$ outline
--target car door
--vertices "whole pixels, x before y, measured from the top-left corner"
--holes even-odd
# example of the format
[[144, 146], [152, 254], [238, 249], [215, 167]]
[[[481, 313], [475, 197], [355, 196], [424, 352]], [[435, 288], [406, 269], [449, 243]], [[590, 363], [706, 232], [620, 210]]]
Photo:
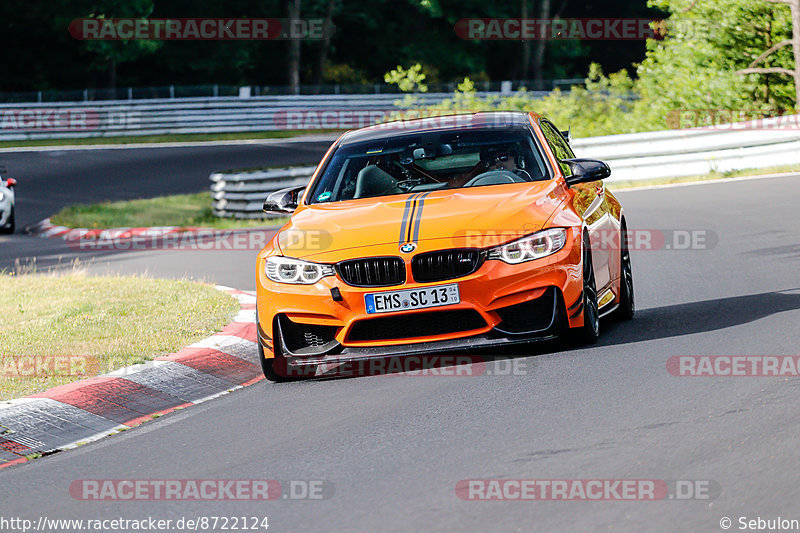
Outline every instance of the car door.
[[[570, 186], [575, 193], [573, 204], [577, 212], [586, 222], [592, 244], [592, 258], [598, 295], [610, 285], [612, 278], [611, 263], [613, 246], [608, 246], [609, 237], [616, 234], [605, 192], [605, 186], [601, 179], [594, 182], [577, 184]], [[540, 123], [542, 131], [559, 163], [562, 173], [566, 176], [571, 175], [571, 170], [568, 164], [560, 162], [575, 157], [573, 151], [560, 132], [552, 123], [543, 119]]]

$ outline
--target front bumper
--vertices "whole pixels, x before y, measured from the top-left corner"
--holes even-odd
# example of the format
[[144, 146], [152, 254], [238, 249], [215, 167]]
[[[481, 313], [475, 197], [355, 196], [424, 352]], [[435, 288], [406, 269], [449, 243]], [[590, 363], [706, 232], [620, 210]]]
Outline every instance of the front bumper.
[[9, 192], [6, 188], [4, 191], [0, 190], [0, 226], [5, 226], [7, 223], [11, 212], [13, 208], [13, 193]]
[[[366, 288], [347, 285], [337, 276], [330, 276], [313, 285], [289, 285], [273, 283], [263, 274], [263, 257], [259, 257], [257, 280], [259, 335], [267, 357], [273, 357], [273, 339], [277, 339], [281, 354], [290, 358], [298, 365], [315, 365], [323, 362], [348, 361], [386, 356], [501, 347], [552, 338], [557, 334], [553, 329], [582, 326], [582, 315], [559, 321], [560, 313], [582, 297], [580, 242], [570, 237], [566, 246], [555, 255], [517, 265], [511, 265], [495, 260], [488, 260], [474, 273], [461, 278], [434, 283], [408, 282], [400, 286]], [[375, 315], [365, 312], [364, 294], [441, 285], [458, 283], [461, 303], [448, 306]], [[457, 331], [433, 331], [429, 328], [419, 328], [427, 332], [417, 336], [413, 327], [401, 335], [378, 337], [352, 335], [356, 327], [374, 324], [378, 320], [412, 323], [415, 318], [421, 323], [428, 319], [435, 320], [450, 311], [480, 318]], [[525, 304], [535, 304], [535, 327], [527, 328], [507, 310], [525, 311]], [[342, 297], [334, 300], [331, 291], [335, 287]], [[410, 256], [407, 265], [410, 279]]]
[[[447, 353], [474, 350], [493, 349], [555, 339], [566, 326], [563, 310], [563, 296], [554, 286], [547, 289], [541, 297], [522, 306], [511, 306], [524, 310], [530, 303], [538, 306], [539, 321], [527, 330], [511, 327], [502, 328], [505, 323], [511, 326], [517, 325], [506, 320], [485, 333], [452, 339], [436, 341], [426, 341], [397, 345], [365, 346], [346, 346], [334, 340], [320, 346], [306, 347], [296, 351], [291, 348], [293, 344], [284, 333], [287, 325], [283, 316], [278, 319], [274, 334], [284, 356], [288, 357], [290, 366], [310, 366], [328, 363], [352, 362], [381, 357], [392, 357], [406, 355]], [[272, 345], [273, 341], [258, 324], [259, 341], [263, 345]]]

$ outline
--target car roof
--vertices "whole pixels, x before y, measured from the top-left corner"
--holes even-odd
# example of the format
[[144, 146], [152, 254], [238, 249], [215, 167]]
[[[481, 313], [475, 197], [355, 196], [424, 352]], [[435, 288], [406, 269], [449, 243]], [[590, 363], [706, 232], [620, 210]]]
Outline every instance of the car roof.
[[401, 120], [378, 124], [359, 129], [346, 132], [339, 141], [339, 145], [379, 140], [407, 134], [439, 132], [456, 131], [467, 129], [512, 128], [528, 126], [530, 114], [537, 120], [538, 115], [521, 112], [514, 112], [499, 111], [495, 112], [486, 112], [454, 114], [409, 120]]

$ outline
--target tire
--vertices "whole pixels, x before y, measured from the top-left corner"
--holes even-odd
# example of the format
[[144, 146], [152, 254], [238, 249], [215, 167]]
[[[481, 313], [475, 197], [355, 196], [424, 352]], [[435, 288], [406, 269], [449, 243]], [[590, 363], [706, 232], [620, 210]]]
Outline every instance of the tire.
[[630, 253], [627, 240], [627, 229], [623, 220], [623, 225], [621, 231], [621, 250], [620, 293], [620, 300], [619, 305], [613, 316], [614, 320], [624, 321], [631, 320], [635, 314], [635, 299], [633, 279]]
[[580, 344], [587, 345], [596, 343], [600, 334], [600, 325], [596, 286], [591, 253], [591, 246], [588, 234], [585, 234], [583, 240], [583, 307], [584, 325], [577, 329], [573, 338]]
[[[280, 346], [277, 339], [273, 339], [273, 347], [274, 357], [270, 358], [266, 358], [264, 348], [259, 338], [257, 339], [258, 351], [258, 355], [264, 376], [268, 381], [277, 383], [295, 381], [300, 381], [306, 378], [305, 374], [309, 374], [308, 378], [314, 376], [316, 367], [301, 367], [298, 376], [288, 375], [289, 368], [285, 357], [280, 354]], [[256, 324], [258, 324], [258, 316], [256, 313]]]
[[15, 230], [15, 212], [12, 206], [7, 224], [0, 228], [0, 233], [5, 234], [13, 234]]
[[281, 375], [275, 371], [275, 364], [277, 357], [283, 357], [277, 355], [272, 358], [265, 358], [264, 348], [260, 340], [258, 340], [258, 354], [264, 376], [268, 381], [275, 382], [281, 382], [288, 381], [287, 377]]

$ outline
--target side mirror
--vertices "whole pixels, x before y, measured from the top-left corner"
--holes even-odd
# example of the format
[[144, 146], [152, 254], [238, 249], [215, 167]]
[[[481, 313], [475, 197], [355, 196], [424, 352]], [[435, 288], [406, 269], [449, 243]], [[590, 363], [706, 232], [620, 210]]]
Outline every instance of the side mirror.
[[12, 178], [7, 178], [6, 181], [6, 185], [8, 188], [12, 188], [16, 186], [18, 184], [17, 183], [16, 179]]
[[292, 213], [298, 207], [301, 194], [305, 190], [305, 186], [282, 189], [268, 195], [264, 202], [263, 207], [263, 212]]
[[577, 184], [598, 181], [609, 177], [611, 173], [610, 167], [605, 162], [597, 160], [575, 158], [577, 159], [565, 159], [561, 162], [568, 164], [572, 171], [572, 175], [565, 178], [566, 182], [570, 186]]

